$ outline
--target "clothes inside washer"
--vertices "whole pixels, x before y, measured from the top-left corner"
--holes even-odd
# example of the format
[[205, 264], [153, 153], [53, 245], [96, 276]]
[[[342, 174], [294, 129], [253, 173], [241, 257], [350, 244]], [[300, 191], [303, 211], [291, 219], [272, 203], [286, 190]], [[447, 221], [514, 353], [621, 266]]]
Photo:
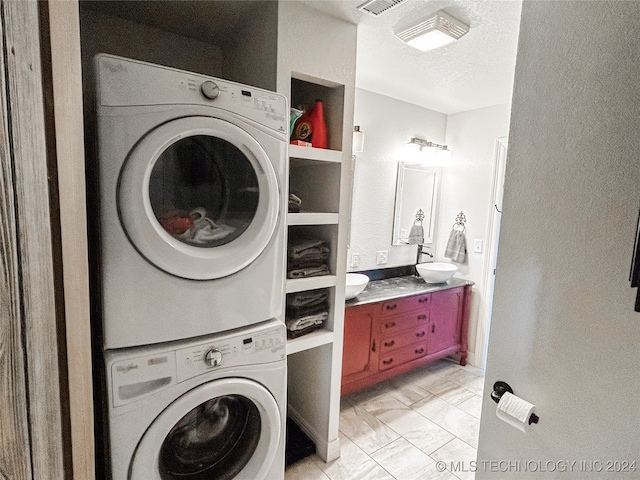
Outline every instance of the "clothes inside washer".
[[172, 429], [161, 447], [159, 463], [161, 478], [165, 480], [181, 479], [185, 480], [232, 479], [245, 467], [254, 453], [260, 437], [261, 427], [260, 414], [255, 404], [242, 395], [226, 395], [209, 400], [187, 413]]

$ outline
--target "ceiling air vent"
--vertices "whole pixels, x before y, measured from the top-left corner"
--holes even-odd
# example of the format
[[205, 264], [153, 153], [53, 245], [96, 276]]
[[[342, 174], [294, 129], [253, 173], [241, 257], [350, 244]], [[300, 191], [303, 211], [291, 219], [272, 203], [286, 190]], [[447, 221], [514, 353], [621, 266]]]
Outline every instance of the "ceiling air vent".
[[369, 0], [364, 3], [358, 6], [358, 9], [367, 13], [374, 16], [377, 16], [387, 11], [388, 11], [406, 0]]

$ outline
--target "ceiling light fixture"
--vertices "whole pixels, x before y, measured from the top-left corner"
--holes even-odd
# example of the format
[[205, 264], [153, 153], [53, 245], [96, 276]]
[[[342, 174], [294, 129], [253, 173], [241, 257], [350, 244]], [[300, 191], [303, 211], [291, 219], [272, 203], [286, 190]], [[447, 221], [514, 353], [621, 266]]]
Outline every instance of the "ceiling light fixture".
[[426, 18], [412, 23], [399, 31], [394, 33], [396, 37], [409, 45], [422, 51], [429, 51], [441, 47], [457, 40], [469, 31], [469, 26], [440, 10]]

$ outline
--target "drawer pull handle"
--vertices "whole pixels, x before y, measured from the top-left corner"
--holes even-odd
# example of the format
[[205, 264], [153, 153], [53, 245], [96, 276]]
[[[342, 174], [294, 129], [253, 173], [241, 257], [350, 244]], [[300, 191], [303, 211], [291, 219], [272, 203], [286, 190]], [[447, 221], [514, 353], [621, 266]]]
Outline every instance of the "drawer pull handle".
[[426, 314], [422, 314], [418, 316], [417, 319], [420, 320], [425, 320], [427, 318]]
[[393, 339], [392, 341], [384, 342], [384, 346], [387, 347], [392, 347], [395, 343], [395, 342]]
[[426, 332], [424, 331], [420, 331], [422, 332], [416, 333], [416, 337], [420, 338], [425, 336], [426, 334]]
[[420, 348], [415, 350], [415, 354], [422, 354], [424, 352], [424, 348]]
[[389, 365], [393, 363], [393, 358], [389, 358], [391, 359], [384, 360], [381, 362], [385, 365]]
[[435, 324], [432, 324], [431, 331], [431, 333], [435, 333]]
[[426, 303], [428, 301], [428, 297], [422, 297], [424, 298], [420, 298], [419, 301], [420, 304]]
[[397, 304], [392, 304], [390, 305], [386, 305], [386, 310], [391, 311], [396, 309], [397, 308]]
[[385, 328], [391, 328], [395, 326], [397, 324], [394, 322], [389, 322], [385, 324]]

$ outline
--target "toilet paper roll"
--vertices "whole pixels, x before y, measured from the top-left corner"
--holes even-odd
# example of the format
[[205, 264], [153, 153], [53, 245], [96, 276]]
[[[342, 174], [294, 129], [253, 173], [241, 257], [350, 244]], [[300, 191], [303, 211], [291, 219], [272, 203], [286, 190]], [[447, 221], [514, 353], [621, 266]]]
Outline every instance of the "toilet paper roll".
[[530, 415], [535, 412], [536, 406], [508, 392], [505, 392], [500, 399], [496, 411], [497, 417], [512, 426], [526, 433], [530, 427], [529, 422]]

